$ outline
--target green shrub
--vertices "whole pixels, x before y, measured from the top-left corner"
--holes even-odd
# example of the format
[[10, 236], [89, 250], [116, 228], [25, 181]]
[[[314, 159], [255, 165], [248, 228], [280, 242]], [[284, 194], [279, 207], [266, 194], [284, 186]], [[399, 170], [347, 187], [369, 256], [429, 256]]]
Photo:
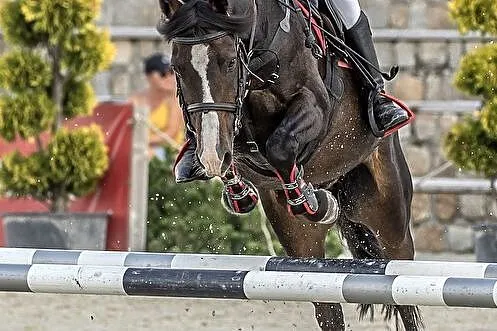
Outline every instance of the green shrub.
[[93, 124], [92, 126], [69, 130], [65, 129], [60, 129], [47, 148], [47, 155], [49, 155], [47, 174], [51, 187], [57, 187], [66, 192], [71, 192], [71, 195], [78, 197], [84, 196], [94, 190], [99, 180], [105, 173], [108, 167], [107, 148], [104, 143], [104, 138], [100, 128]]
[[493, 141], [497, 142], [497, 97], [494, 97], [486, 103], [481, 112], [481, 120], [483, 128], [487, 134]]
[[37, 52], [32, 52], [28, 50], [14, 50], [0, 58], [0, 87], [13, 92], [23, 92], [29, 89], [34, 89], [41, 92], [47, 90], [50, 86], [53, 78], [50, 66]]
[[29, 195], [43, 201], [46, 197], [46, 193], [49, 188], [49, 184], [46, 175], [48, 157], [43, 151], [32, 154], [28, 156], [24, 156], [17, 152], [12, 153], [6, 156], [2, 159], [2, 166], [0, 169], [0, 189], [12, 196], [16, 197]]
[[494, 0], [453, 0], [449, 2], [449, 9], [451, 17], [455, 20], [461, 33], [465, 34], [471, 31], [477, 31], [490, 34], [497, 35], [497, 2]]
[[66, 94], [63, 103], [63, 113], [64, 117], [68, 118], [72, 118], [78, 116], [90, 115], [93, 109], [97, 102], [96, 98], [95, 93], [90, 83], [86, 81], [81, 81], [69, 80], [65, 85]]
[[480, 47], [467, 54], [462, 60], [458, 71], [456, 75], [455, 82], [456, 87], [462, 91], [474, 96], [482, 96], [485, 98], [490, 98], [496, 95], [497, 89], [497, 44], [489, 44]]
[[82, 79], [91, 79], [96, 73], [105, 69], [110, 65], [114, 56], [115, 50], [112, 44], [109, 42], [110, 36], [109, 32], [101, 29], [93, 25], [85, 25], [76, 33], [70, 35], [64, 42], [62, 46], [64, 50], [64, 55], [62, 59], [63, 66], [68, 70], [73, 71], [73, 76]]
[[[222, 185], [219, 181], [197, 182], [189, 184], [176, 184], [172, 172], [172, 164], [174, 156], [171, 150], [167, 150], [167, 161], [161, 161], [155, 158], [150, 162], [149, 171], [148, 237], [148, 250], [159, 252], [196, 252], [227, 254], [250, 254], [265, 255], [269, 254], [266, 240], [261, 228], [261, 221], [266, 222], [258, 209], [246, 216], [237, 216], [227, 213], [221, 204], [221, 195]], [[331, 257], [339, 255], [342, 249], [339, 237], [334, 233], [328, 236], [327, 245], [327, 254]], [[283, 250], [271, 232], [272, 242], [278, 255], [283, 254]]]
[[48, 41], [48, 35], [46, 34], [35, 32], [33, 22], [27, 21], [23, 13], [21, 8], [24, 2], [22, 1], [11, 1], [7, 0], [2, 3], [0, 10], [0, 26], [4, 37], [9, 44], [28, 47], [32, 47]]
[[101, 0], [20, 0], [21, 5], [20, 8], [24, 19], [27, 23], [32, 25], [32, 30], [36, 33], [49, 36], [48, 40], [53, 44], [60, 44], [70, 38], [74, 33], [74, 28], [79, 29], [93, 22], [97, 18], [100, 8]]
[[69, 131], [62, 128], [55, 136], [46, 149], [25, 157], [17, 152], [8, 155], [2, 159], [2, 166], [0, 170], [0, 189], [9, 194], [17, 197], [24, 196], [32, 196], [39, 200], [44, 201], [53, 199], [55, 194], [61, 194], [65, 199], [69, 199], [69, 194], [76, 197], [84, 196], [93, 190], [108, 166], [107, 149], [103, 142], [103, 138], [100, 128], [92, 126]]
[[445, 140], [445, 149], [448, 157], [463, 169], [484, 174], [485, 176], [492, 177], [497, 175], [497, 141], [489, 136], [483, 127], [479, 118], [469, 118], [457, 124], [450, 131]]
[[[90, 114], [95, 104], [95, 96], [90, 81], [96, 73], [106, 68], [111, 62], [115, 52], [108, 33], [97, 27], [95, 22], [100, 10], [100, 0], [6, 0], [1, 3], [0, 14], [0, 25], [10, 50], [0, 57], [0, 86], [3, 90], [0, 96], [0, 136], [9, 141], [13, 141], [18, 138], [29, 139], [36, 144], [37, 150], [31, 157], [14, 153], [5, 157], [0, 168], [0, 187], [3, 194], [24, 197], [33, 197], [49, 205], [52, 211], [59, 212], [65, 211], [72, 196], [78, 197], [88, 194], [93, 190], [108, 168], [108, 156], [101, 129], [96, 126], [69, 131], [62, 127], [62, 120]], [[52, 139], [47, 146], [43, 146], [41, 136], [46, 132], [50, 133]]]
[[9, 141], [15, 140], [17, 135], [24, 139], [32, 138], [38, 136], [52, 125], [56, 112], [55, 106], [52, 101], [45, 93], [28, 92], [23, 94], [11, 95], [4, 95], [0, 96], [0, 135], [5, 139]]
[[[475, 116], [467, 117], [453, 127], [444, 139], [444, 150], [448, 159], [452, 160], [459, 168], [481, 174], [488, 177], [497, 177], [497, 45], [493, 43], [488, 43], [467, 54], [462, 60], [458, 71], [455, 77], [455, 86], [462, 91], [470, 95], [483, 97], [483, 108]], [[497, 0], [454, 0], [449, 3], [450, 13], [458, 25], [461, 32], [466, 33], [472, 30], [488, 34], [497, 35]]]

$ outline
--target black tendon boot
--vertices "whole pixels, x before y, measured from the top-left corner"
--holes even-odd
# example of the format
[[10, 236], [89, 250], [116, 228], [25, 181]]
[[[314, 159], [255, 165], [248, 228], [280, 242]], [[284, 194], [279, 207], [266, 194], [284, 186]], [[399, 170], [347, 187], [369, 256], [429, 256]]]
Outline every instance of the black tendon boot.
[[[384, 91], [384, 81], [381, 73], [366, 64], [366, 68], [377, 83], [378, 93], [375, 94], [373, 104], [375, 121], [379, 130], [384, 131], [390, 130], [400, 125], [409, 120], [409, 116], [408, 112], [384, 96], [379, 93]], [[346, 42], [351, 48], [377, 68], [379, 68], [379, 64], [372, 37], [372, 34], [368, 19], [364, 12], [361, 12], [361, 15], [357, 23], [350, 29], [345, 32]], [[370, 85], [365, 82], [364, 86], [371, 89]]]
[[294, 165], [289, 178], [284, 178], [278, 171], [276, 173], [282, 184], [287, 200], [287, 204], [288, 212], [294, 216], [301, 215], [311, 222], [322, 224], [331, 224], [335, 223], [339, 215], [339, 208], [337, 199], [329, 191], [321, 189], [315, 190], [311, 183], [306, 183], [303, 179], [303, 169]]
[[176, 161], [174, 168], [174, 172], [177, 183], [185, 183], [197, 180], [208, 180], [211, 178], [206, 175], [205, 171], [198, 161], [196, 154], [196, 142], [194, 134], [189, 130], [187, 130], [186, 135], [187, 141], [178, 155]]

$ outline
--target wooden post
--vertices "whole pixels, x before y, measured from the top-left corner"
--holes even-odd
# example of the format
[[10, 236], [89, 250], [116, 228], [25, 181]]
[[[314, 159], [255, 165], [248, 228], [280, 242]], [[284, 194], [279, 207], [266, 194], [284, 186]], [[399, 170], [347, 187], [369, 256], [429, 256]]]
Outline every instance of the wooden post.
[[149, 111], [148, 107], [134, 105], [134, 111], [133, 134], [131, 160], [130, 203], [128, 240], [129, 244], [128, 250], [133, 251], [143, 251], [146, 249], [147, 232], [147, 214], [148, 192], [148, 167], [149, 159], [148, 155], [149, 135], [149, 130], [146, 121], [148, 117]]

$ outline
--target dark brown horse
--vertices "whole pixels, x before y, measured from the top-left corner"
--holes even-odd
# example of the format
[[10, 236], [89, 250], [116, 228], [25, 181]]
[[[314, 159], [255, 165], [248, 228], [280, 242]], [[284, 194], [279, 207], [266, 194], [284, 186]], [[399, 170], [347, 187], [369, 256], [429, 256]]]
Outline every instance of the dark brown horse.
[[[288, 255], [298, 257], [324, 257], [325, 238], [332, 225], [338, 226], [355, 258], [396, 259], [413, 259], [414, 251], [410, 228], [412, 189], [411, 177], [396, 133], [380, 140], [372, 134], [365, 113], [359, 86], [352, 71], [339, 66], [336, 58], [327, 67], [327, 57], [317, 59], [303, 36], [307, 25], [295, 10], [293, 1], [263, 0], [188, 0], [160, 0], [164, 18], [158, 29], [173, 43], [172, 62], [177, 75], [183, 106], [188, 115], [189, 124], [195, 133], [198, 158], [210, 176], [224, 177], [229, 173], [255, 185], [266, 214]], [[314, 303], [318, 322], [323, 330], [345, 330], [341, 304]], [[384, 311], [386, 318], [400, 315], [406, 330], [417, 330], [421, 323], [417, 308], [412, 306], [387, 306]], [[361, 316], [373, 309], [369, 305], [361, 305]], [[322, 214], [316, 219], [316, 205]], [[300, 189], [308, 191], [299, 195]]]

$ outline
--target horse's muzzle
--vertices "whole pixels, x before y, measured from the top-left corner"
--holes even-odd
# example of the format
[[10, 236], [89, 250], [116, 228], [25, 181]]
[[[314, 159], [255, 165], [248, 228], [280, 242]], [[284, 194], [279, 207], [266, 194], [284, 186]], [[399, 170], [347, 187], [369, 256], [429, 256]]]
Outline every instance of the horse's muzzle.
[[232, 153], [228, 152], [224, 153], [222, 158], [215, 152], [213, 153], [204, 153], [198, 157], [201, 164], [204, 168], [208, 177], [224, 177], [227, 171], [232, 163]]

